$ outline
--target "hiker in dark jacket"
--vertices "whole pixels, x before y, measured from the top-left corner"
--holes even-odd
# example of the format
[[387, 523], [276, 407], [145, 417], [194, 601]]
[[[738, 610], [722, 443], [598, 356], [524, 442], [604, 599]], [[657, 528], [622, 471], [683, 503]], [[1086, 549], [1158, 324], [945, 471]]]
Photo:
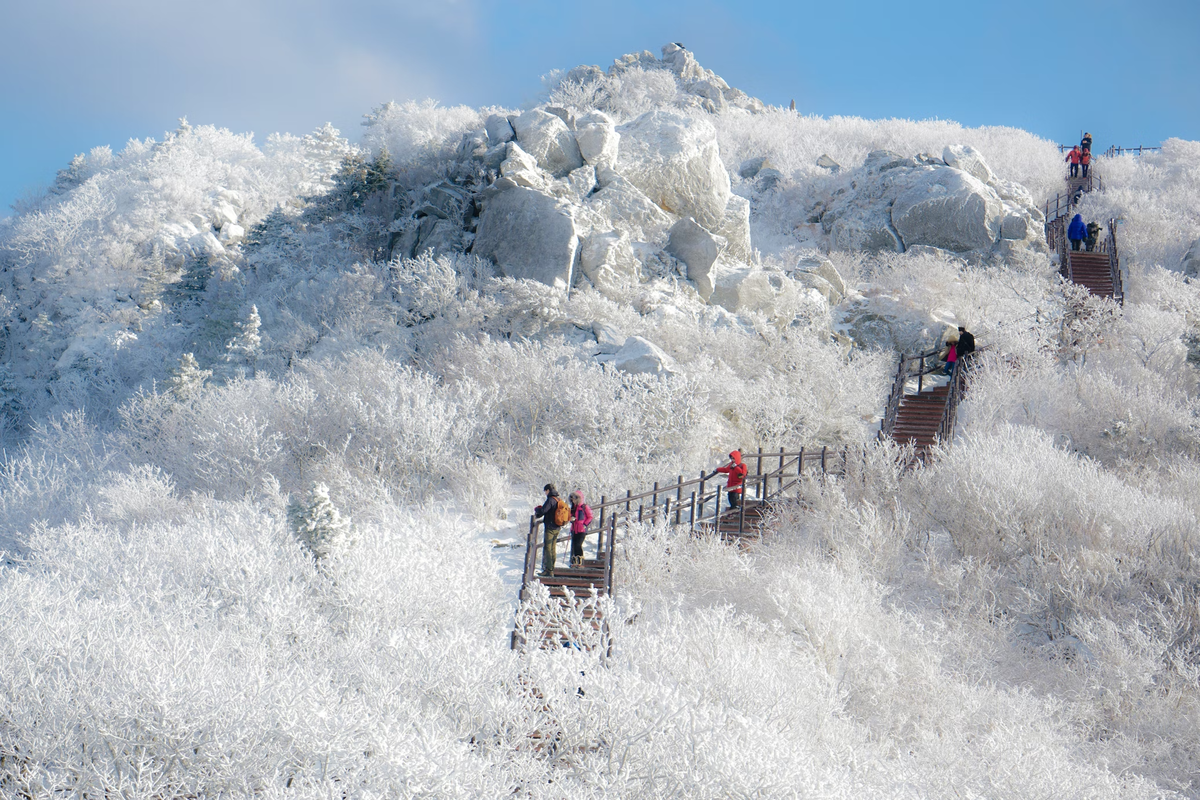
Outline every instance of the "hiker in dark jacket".
[[1076, 214], [1073, 218], [1067, 230], [1067, 237], [1070, 242], [1072, 251], [1079, 251], [1081, 247], [1082, 241], [1087, 237], [1087, 229], [1080, 214]]
[[557, 540], [561, 530], [561, 525], [556, 522], [560, 500], [557, 490], [552, 483], [547, 483], [543, 489], [547, 500], [540, 506], [536, 506], [534, 510], [535, 518], [544, 518], [544, 529], [542, 571], [543, 576], [552, 577], [554, 573]]
[[1088, 223], [1086, 227], [1086, 251], [1093, 252], [1095, 249], [1101, 228], [1095, 221]]
[[739, 450], [730, 451], [730, 462], [718, 468], [716, 472], [728, 475], [726, 490], [730, 508], [738, 508], [741, 504], [743, 488], [743, 480], [748, 471], [748, 467], [742, 462], [742, 456]]
[[1090, 151], [1092, 147], [1092, 135], [1086, 131], [1081, 141], [1080, 146], [1082, 149]]
[[589, 506], [584, 502], [584, 496], [581, 490], [577, 490], [568, 495], [571, 508], [571, 566], [576, 567], [582, 566], [584, 561], [583, 547], [587, 529], [593, 520], [593, 513]]
[[958, 344], [956, 349], [957, 357], [959, 361], [975, 351], [975, 342], [973, 334], [966, 330], [964, 326], [958, 326]]

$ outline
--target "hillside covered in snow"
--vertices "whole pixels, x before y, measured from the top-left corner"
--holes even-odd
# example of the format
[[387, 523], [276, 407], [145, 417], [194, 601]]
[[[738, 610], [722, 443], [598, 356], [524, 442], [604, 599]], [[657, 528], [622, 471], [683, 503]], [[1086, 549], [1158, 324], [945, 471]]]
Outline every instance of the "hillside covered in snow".
[[[820, 118], [762, 104], [673, 45], [556, 75], [537, 104], [521, 109], [385, 104], [367, 114], [357, 144], [329, 125], [306, 136], [252, 137], [185, 121], [163, 138], [94, 149], [61, 170], [51, 189], [0, 223], [0, 551], [0, 795], [146, 797], [1200, 797], [1200, 417], [1194, 364], [1200, 357], [1200, 143], [1169, 139], [1155, 154], [1097, 159], [1103, 186], [1078, 207], [1087, 220], [1118, 219], [1126, 304], [1089, 297], [1061, 279], [1044, 234], [1043, 203], [1065, 188], [1059, 147], [1016, 128], [964, 128], [951, 122]], [[509, 650], [517, 588], [487, 539], [521, 536], [543, 483], [608, 496], [716, 466], [732, 448], [864, 447], [861, 473], [812, 485], [771, 517], [762, 541], [746, 551], [662, 525], [631, 526], [618, 542], [613, 654]], [[954, 438], [927, 465], [907, 471], [876, 437], [897, 355], [931, 347], [955, 324], [969, 327], [983, 346]]]

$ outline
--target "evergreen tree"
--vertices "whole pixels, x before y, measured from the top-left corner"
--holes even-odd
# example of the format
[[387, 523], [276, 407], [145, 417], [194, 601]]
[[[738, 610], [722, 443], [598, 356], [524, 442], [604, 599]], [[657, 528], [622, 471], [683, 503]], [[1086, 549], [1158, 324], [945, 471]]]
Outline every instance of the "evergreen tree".
[[237, 324], [238, 334], [226, 344], [227, 361], [234, 362], [241, 361], [251, 368], [251, 376], [254, 377], [256, 360], [261, 348], [261, 337], [259, 333], [261, 321], [256, 305], [252, 305], [250, 312], [245, 320]]
[[193, 353], [183, 353], [177, 368], [173, 369], [167, 382], [169, 391], [177, 398], [182, 401], [187, 401], [197, 396], [203, 388], [204, 384], [212, 374], [212, 370], [201, 370]]
[[339, 512], [330, 499], [328, 486], [323, 483], [315, 483], [305, 499], [291, 503], [288, 510], [289, 520], [298, 538], [313, 554], [316, 559], [320, 560], [349, 541], [350, 521], [342, 518]]

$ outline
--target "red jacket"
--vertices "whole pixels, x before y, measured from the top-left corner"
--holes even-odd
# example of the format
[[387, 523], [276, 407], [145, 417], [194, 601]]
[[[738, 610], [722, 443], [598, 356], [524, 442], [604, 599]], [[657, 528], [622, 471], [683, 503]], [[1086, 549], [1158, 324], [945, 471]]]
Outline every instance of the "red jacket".
[[582, 493], [581, 499], [579, 504], [573, 507], [572, 511], [571, 532], [573, 534], [584, 533], [593, 520], [594, 516], [592, 511], [588, 505], [582, 501]]
[[1084, 150], [1079, 159], [1079, 163], [1086, 165], [1090, 164], [1091, 156], [1090, 151]]
[[742, 482], [748, 471], [747, 467], [742, 461], [740, 451], [735, 450], [730, 453], [731, 462], [717, 469], [718, 473], [728, 474], [727, 489], [741, 491]]
[[1080, 150], [1076, 147], [1071, 150], [1065, 160], [1069, 161], [1073, 164], [1079, 164], [1082, 156]]

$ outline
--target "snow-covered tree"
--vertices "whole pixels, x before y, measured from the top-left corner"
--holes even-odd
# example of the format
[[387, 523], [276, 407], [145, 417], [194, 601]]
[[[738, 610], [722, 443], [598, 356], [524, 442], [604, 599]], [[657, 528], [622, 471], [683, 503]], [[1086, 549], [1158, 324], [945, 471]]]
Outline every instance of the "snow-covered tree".
[[246, 317], [237, 324], [238, 334], [226, 343], [227, 360], [234, 364], [249, 366], [252, 378], [255, 373], [255, 367], [262, 344], [262, 338], [259, 332], [262, 324], [256, 305], [252, 305], [250, 311]]
[[346, 544], [351, 528], [350, 520], [342, 518], [339, 511], [330, 499], [329, 487], [323, 483], [314, 483], [305, 497], [292, 503], [289, 507], [289, 520], [296, 535], [318, 560], [323, 559]]
[[170, 392], [182, 401], [187, 401], [196, 397], [203, 389], [205, 383], [212, 375], [212, 370], [201, 369], [193, 354], [189, 352], [182, 355], [178, 364], [172, 371], [167, 383]]

